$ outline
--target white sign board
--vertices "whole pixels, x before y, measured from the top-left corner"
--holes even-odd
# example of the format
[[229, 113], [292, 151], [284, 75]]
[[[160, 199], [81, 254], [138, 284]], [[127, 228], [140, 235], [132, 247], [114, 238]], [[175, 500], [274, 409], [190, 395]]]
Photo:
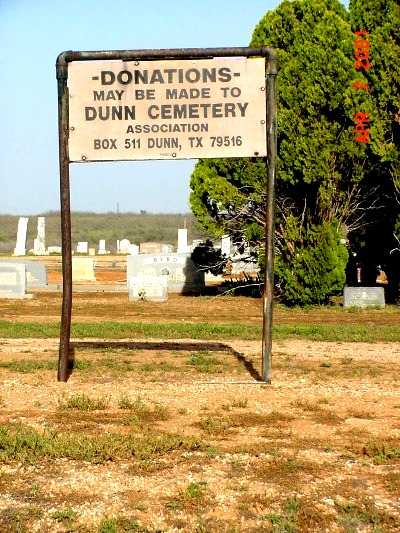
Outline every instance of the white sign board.
[[266, 155], [266, 123], [265, 58], [258, 57], [248, 58], [227, 58], [143, 61], [106, 61], [70, 62], [68, 72], [69, 104], [69, 158], [70, 162], [169, 159], [190, 159], [220, 157], [250, 157]]

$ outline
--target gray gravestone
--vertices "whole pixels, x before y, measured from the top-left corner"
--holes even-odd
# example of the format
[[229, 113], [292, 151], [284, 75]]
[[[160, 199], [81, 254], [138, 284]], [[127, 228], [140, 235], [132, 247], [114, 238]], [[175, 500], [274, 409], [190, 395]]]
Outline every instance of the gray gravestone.
[[45, 265], [41, 263], [35, 261], [23, 260], [11, 260], [12, 263], [15, 264], [25, 265], [26, 275], [26, 287], [29, 289], [34, 288], [47, 287], [47, 270]]
[[167, 301], [167, 280], [165, 276], [133, 276], [128, 279], [129, 293], [129, 300], [150, 300]]
[[141, 254], [137, 256], [127, 256], [127, 282], [131, 277], [154, 276], [166, 276], [168, 288], [169, 292], [188, 293], [197, 293], [202, 291], [205, 286], [205, 279], [204, 272], [199, 270], [187, 254], [177, 254], [179, 253], [161, 254]]
[[8, 262], [2, 261], [0, 264], [0, 298], [31, 298], [32, 295], [26, 295], [26, 274], [25, 265], [14, 262]]
[[343, 307], [359, 307], [363, 308], [368, 307], [385, 307], [384, 287], [344, 287], [344, 296]]

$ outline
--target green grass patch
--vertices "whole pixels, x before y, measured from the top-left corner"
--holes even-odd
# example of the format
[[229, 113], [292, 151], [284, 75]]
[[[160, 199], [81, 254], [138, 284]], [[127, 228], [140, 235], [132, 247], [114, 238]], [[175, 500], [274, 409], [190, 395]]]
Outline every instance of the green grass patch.
[[70, 397], [59, 400], [58, 409], [61, 410], [73, 409], [83, 411], [91, 411], [104, 410], [108, 407], [109, 403], [108, 399], [106, 397], [92, 398], [84, 393], [74, 393]]
[[134, 371], [134, 365], [131, 360], [122, 359], [116, 356], [114, 357], [105, 357], [99, 362], [99, 366], [105, 367], [113, 373], [117, 375], [121, 373], [130, 372]]
[[153, 406], [146, 403], [139, 397], [132, 401], [127, 395], [122, 395], [118, 401], [118, 408], [129, 411], [129, 415], [126, 420], [130, 423], [146, 423], [166, 420], [170, 418], [168, 408], [156, 402]]
[[119, 533], [123, 532], [152, 533], [156, 533], [161, 530], [150, 530], [143, 527], [137, 519], [133, 518], [134, 519], [127, 518], [123, 516], [118, 516], [116, 517], [104, 517], [101, 521], [98, 529], [98, 533]]
[[100, 463], [111, 461], [135, 459], [144, 461], [176, 451], [184, 452], [197, 450], [205, 448], [201, 439], [195, 436], [186, 436], [175, 433], [149, 433], [139, 436], [133, 431], [127, 434], [113, 433], [92, 436], [70, 433], [66, 434], [47, 429], [42, 433], [21, 424], [2, 424], [0, 428], [0, 462], [19, 462], [23, 464], [34, 464], [47, 459], [65, 458]]
[[43, 511], [35, 506], [30, 505], [25, 507], [8, 507], [0, 511], [0, 531], [5, 532], [25, 533], [29, 531], [28, 529], [29, 523], [33, 520], [39, 520], [43, 515]]
[[211, 373], [221, 371], [220, 367], [224, 364], [220, 360], [212, 356], [208, 350], [201, 350], [199, 351], [190, 353], [190, 357], [186, 362], [187, 365], [195, 368], [198, 372], [203, 373]]
[[375, 509], [373, 504], [367, 504], [364, 506], [360, 506], [352, 502], [334, 502], [339, 515], [339, 525], [343, 527], [345, 531], [357, 533], [356, 532], [363, 530], [368, 526], [372, 526], [372, 531], [381, 531], [380, 526], [381, 520], [377, 509]]
[[178, 366], [173, 364], [166, 361], [161, 361], [159, 362], [152, 362], [141, 364], [138, 368], [140, 373], [146, 374], [150, 374], [154, 372], [177, 372], [183, 370]]
[[263, 516], [263, 519], [267, 521], [271, 524], [271, 531], [275, 533], [294, 533], [297, 531], [296, 520], [295, 518], [301, 507], [299, 499], [295, 496], [289, 498], [284, 504], [282, 511], [279, 513], [273, 513]]
[[72, 509], [71, 508], [67, 508], [59, 511], [56, 511], [52, 514], [52, 518], [58, 522], [62, 522], [75, 520], [76, 516], [76, 512]]
[[204, 499], [207, 482], [203, 481], [198, 482], [192, 482], [184, 489], [180, 491], [177, 497], [171, 499], [166, 502], [166, 507], [174, 511], [180, 511], [185, 508], [186, 505], [192, 508], [195, 502], [200, 505], [204, 504]]
[[40, 370], [56, 370], [58, 362], [55, 359], [54, 361], [50, 360], [16, 359], [11, 361], [0, 361], [0, 367], [14, 372], [25, 373], [29, 373], [34, 372]]
[[374, 462], [379, 463], [386, 463], [391, 460], [396, 460], [400, 459], [400, 448], [392, 446], [389, 442], [385, 441], [375, 440], [369, 440], [363, 448], [363, 454], [369, 457], [373, 458]]
[[227, 419], [219, 417], [206, 416], [199, 421], [198, 426], [206, 433], [210, 435], [214, 435], [214, 436], [226, 434], [230, 427], [229, 421]]
[[[99, 323], [76, 323], [71, 325], [71, 335], [75, 338], [104, 338], [111, 339], [134, 338], [167, 338], [171, 339], [184, 338], [211, 340], [231, 339], [252, 340], [259, 340], [262, 335], [262, 325], [196, 323], [198, 324], [183, 323], [155, 324], [128, 322], [117, 322], [107, 321]], [[294, 338], [333, 342], [398, 342], [400, 338], [400, 326], [379, 326], [343, 325], [319, 324], [315, 325], [301, 324], [294, 325], [274, 325], [273, 330], [274, 340], [280, 340]], [[58, 338], [60, 334], [60, 323], [40, 323], [34, 322], [22, 323], [0, 320], [0, 336], [7, 338]]]
[[398, 342], [400, 339], [400, 326], [381, 326], [375, 325], [372, 327], [356, 325], [329, 325], [325, 324], [311, 325], [297, 324], [299, 325], [278, 325], [273, 328], [273, 335], [276, 341], [291, 338], [299, 338], [317, 341], [334, 342]]

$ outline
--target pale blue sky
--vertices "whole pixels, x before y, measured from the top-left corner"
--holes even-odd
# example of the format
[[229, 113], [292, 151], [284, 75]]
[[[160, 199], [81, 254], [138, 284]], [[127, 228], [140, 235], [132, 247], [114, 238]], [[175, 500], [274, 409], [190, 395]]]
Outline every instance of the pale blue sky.
[[[0, 66], [0, 214], [39, 215], [47, 211], [60, 209], [58, 153], [57, 90], [55, 63], [59, 53], [66, 50], [157, 49], [168, 48], [195, 48], [248, 46], [255, 27], [264, 14], [279, 4], [279, 0], [203, 0], [190, 2], [185, 0], [32, 0], [0, 0], [0, 47], [2, 56]], [[165, 161], [71, 164], [71, 211], [116, 212], [118, 204], [120, 212], [138, 212], [142, 210], [155, 213], [189, 213], [189, 180], [195, 160], [183, 161]]]

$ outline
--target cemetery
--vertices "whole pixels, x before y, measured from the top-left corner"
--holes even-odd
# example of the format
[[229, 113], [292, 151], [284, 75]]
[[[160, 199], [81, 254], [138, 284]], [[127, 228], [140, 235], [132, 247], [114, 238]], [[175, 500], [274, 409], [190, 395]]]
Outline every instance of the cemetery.
[[[240, 531], [267, 531], [275, 519], [274, 508], [280, 509], [285, 524], [296, 523], [300, 531], [333, 530], [349, 513], [342, 510], [348, 500], [354, 502], [350, 521], [371, 520], [385, 531], [397, 531], [400, 520], [398, 509], [399, 486], [398, 395], [397, 375], [400, 331], [397, 306], [384, 305], [384, 287], [344, 287], [343, 304], [320, 308], [275, 307], [270, 385], [262, 380], [262, 299], [216, 292], [222, 280], [199, 271], [190, 260], [193, 244], [188, 244], [187, 232], [179, 229], [176, 249], [154, 240], [132, 245], [128, 239], [120, 238], [116, 253], [110, 253], [105, 238], [96, 243], [76, 241], [72, 255], [73, 305], [67, 382], [57, 382], [62, 296], [62, 256], [48, 251], [44, 232], [34, 250], [28, 252], [18, 224], [18, 240], [13, 253], [0, 258], [0, 373], [3, 384], [0, 399], [4, 446], [0, 451], [4, 465], [0, 485], [9, 487], [20, 514], [0, 513], [0, 525], [58, 531], [60, 522], [68, 530], [106, 531], [109, 524], [117, 524], [115, 531], [199, 531], [203, 530], [234, 531], [234, 523], [240, 523]], [[227, 235], [219, 242], [224, 255], [235, 254]], [[371, 490], [380, 506], [372, 504]], [[54, 483], [54, 467], [57, 471], [57, 487]]]
[[[350, 214], [360, 193], [347, 188], [347, 158], [332, 167], [339, 184], [309, 163], [319, 160], [321, 143], [309, 159], [298, 156], [303, 144], [288, 136], [292, 146], [286, 158], [280, 137], [280, 170], [295, 169], [299, 176], [286, 174], [288, 198], [276, 198], [275, 181], [277, 154], [276, 52], [255, 31], [253, 48], [62, 52], [57, 59], [62, 247], [46, 238], [46, 217], [39, 216], [33, 246], [27, 245], [28, 217], [19, 218], [14, 252], [0, 257], [0, 374], [3, 382], [0, 397], [0, 490], [7, 495], [0, 503], [0, 531], [168, 532], [349, 531], [400, 531], [400, 470], [398, 359], [399, 355], [398, 286], [399, 274], [391, 245], [385, 252], [392, 272], [376, 272], [379, 259], [365, 256], [347, 271], [351, 217], [339, 207], [347, 197]], [[157, 231], [144, 240], [121, 232], [110, 239], [100, 232], [71, 238], [69, 163], [198, 158], [191, 182], [192, 211], [207, 233], [221, 235], [211, 246], [223, 269], [211, 269], [195, 260], [206, 247], [202, 238], [189, 238], [186, 224], [175, 226], [176, 239], [165, 239]], [[295, 111], [291, 101], [292, 124], [309, 127], [310, 138], [324, 126], [326, 112], [315, 103], [316, 128], [301, 106]], [[244, 296], [235, 290], [219, 291], [227, 279], [257, 285], [263, 292]], [[355, 141], [369, 144], [368, 113], [355, 113]], [[124, 87], [107, 92], [122, 101], [120, 106], [92, 106], [93, 100], [109, 100], [100, 84]], [[321, 72], [319, 52], [304, 81], [313, 88]], [[183, 116], [194, 132], [199, 118], [206, 122], [202, 136], [189, 136], [190, 128], [176, 127]], [[154, 119], [163, 134], [168, 123], [176, 137], [166, 137], [148, 128], [147, 122]], [[335, 91], [350, 81], [337, 76], [330, 90], [339, 103], [344, 97]], [[141, 137], [127, 139], [127, 122], [138, 121]], [[151, 85], [142, 99], [132, 87], [133, 81]], [[343, 142], [339, 134], [325, 151], [330, 157]], [[264, 270], [246, 260], [256, 249]], [[168, 99], [193, 98], [196, 102], [171, 104], [163, 100]], [[328, 34], [339, 20], [323, 18]], [[307, 203], [314, 180], [317, 202]], [[176, 81], [190, 84], [190, 90], [173, 88]], [[199, 93], [194, 85], [207, 81], [210, 87]], [[369, 70], [370, 62], [356, 56], [360, 67]], [[327, 182], [325, 205], [318, 185]], [[297, 192], [304, 187], [306, 203]], [[222, 170], [219, 160], [230, 161]], [[231, 188], [221, 186], [232, 178]]]
[[[71, 260], [74, 297], [67, 383], [56, 382], [62, 299], [62, 257], [40, 247], [40, 253], [26, 252], [26, 244], [21, 237], [12, 255], [0, 258], [0, 373], [3, 384], [0, 399], [4, 446], [0, 451], [4, 464], [0, 485], [10, 487], [16, 506], [29, 501], [17, 515], [0, 513], [0, 525], [25, 526], [39, 530], [60, 531], [58, 517], [67, 530], [106, 531], [109, 524], [118, 524], [116, 531], [195, 531], [205, 527], [228, 532], [240, 521], [240, 531], [268, 531], [278, 508], [286, 525], [295, 519], [300, 531], [332, 530], [345, 519], [343, 493], [354, 505], [350, 521], [371, 520], [385, 531], [397, 531], [400, 520], [398, 509], [399, 486], [398, 393], [397, 377], [400, 330], [397, 307], [384, 305], [384, 287], [345, 287], [342, 305], [320, 308], [275, 307], [271, 384], [262, 381], [262, 299], [206, 291], [222, 280], [210, 279], [191, 264], [186, 232], [180, 229], [176, 251], [160, 242], [150, 241], [133, 245], [122, 238], [118, 244], [119, 253], [108, 253], [107, 241], [94, 244], [78, 240]], [[219, 243], [226, 254], [232, 251], [227, 235]], [[370, 499], [371, 490], [380, 506], [375, 506]], [[287, 511], [289, 504], [302, 512]], [[57, 468], [57, 488], [52, 469]]]
[[[399, 493], [398, 392], [399, 325], [398, 314], [391, 305], [381, 309], [275, 309], [275, 317], [271, 385], [261, 383], [261, 299], [241, 297], [169, 294], [167, 299], [129, 299], [125, 284], [125, 291], [75, 292], [71, 340], [71, 367], [66, 384], [56, 380], [62, 291], [35, 289], [33, 300], [0, 298], [0, 373], [2, 382], [0, 415], [3, 434], [1, 491], [6, 485], [20, 514], [0, 514], [0, 524], [24, 524], [39, 531], [62, 531], [56, 518], [62, 512], [69, 530], [99, 531], [100, 523], [117, 519], [122, 531], [126, 524], [140, 524], [141, 531], [172, 531], [179, 526], [194, 529], [203, 523], [227, 532], [240, 520], [241, 531], [264, 530], [274, 505], [285, 510], [289, 498], [303, 510], [304, 530], [317, 531], [321, 522], [331, 532], [342, 513], [337, 495], [345, 493], [360, 512], [368, 513], [384, 531], [396, 531]], [[382, 505], [377, 509], [369, 499], [371, 491]]]
[[[97, 246], [85, 241], [78, 241], [72, 257], [72, 278], [75, 290], [109, 290], [127, 291], [132, 299], [139, 298], [138, 291], [142, 294], [141, 298], [151, 299], [155, 289], [154, 299], [160, 299], [156, 286], [164, 287], [161, 299], [167, 299], [169, 293], [194, 294], [205, 294], [212, 287], [216, 288], [223, 280], [223, 276], [213, 276], [194, 264], [191, 258], [191, 254], [195, 247], [202, 243], [202, 239], [194, 239], [192, 244], [188, 244], [188, 229], [177, 229], [177, 246], [160, 242], [142, 242], [135, 245], [125, 238], [116, 241], [116, 254], [107, 249], [106, 240], [100, 239]], [[34, 240], [34, 248], [28, 251], [26, 247], [26, 239], [29, 217], [19, 217], [16, 244], [12, 257], [5, 256], [0, 262], [10, 261], [15, 265], [22, 265], [26, 270], [26, 289], [16, 288], [13, 293], [22, 292], [27, 297], [34, 296], [26, 293], [25, 289], [58, 290], [63, 289], [61, 247], [55, 246], [46, 247], [45, 217], [37, 217], [37, 236]], [[221, 251], [228, 258], [234, 257], [236, 252], [228, 235], [224, 235], [220, 242]], [[239, 257], [234, 275], [240, 276], [246, 268], [255, 275], [260, 271], [258, 265], [245, 264]], [[4, 289], [1, 293], [6, 298], [10, 292], [4, 277]], [[135, 286], [135, 297], [131, 292]], [[159, 283], [154, 278], [160, 277]]]

